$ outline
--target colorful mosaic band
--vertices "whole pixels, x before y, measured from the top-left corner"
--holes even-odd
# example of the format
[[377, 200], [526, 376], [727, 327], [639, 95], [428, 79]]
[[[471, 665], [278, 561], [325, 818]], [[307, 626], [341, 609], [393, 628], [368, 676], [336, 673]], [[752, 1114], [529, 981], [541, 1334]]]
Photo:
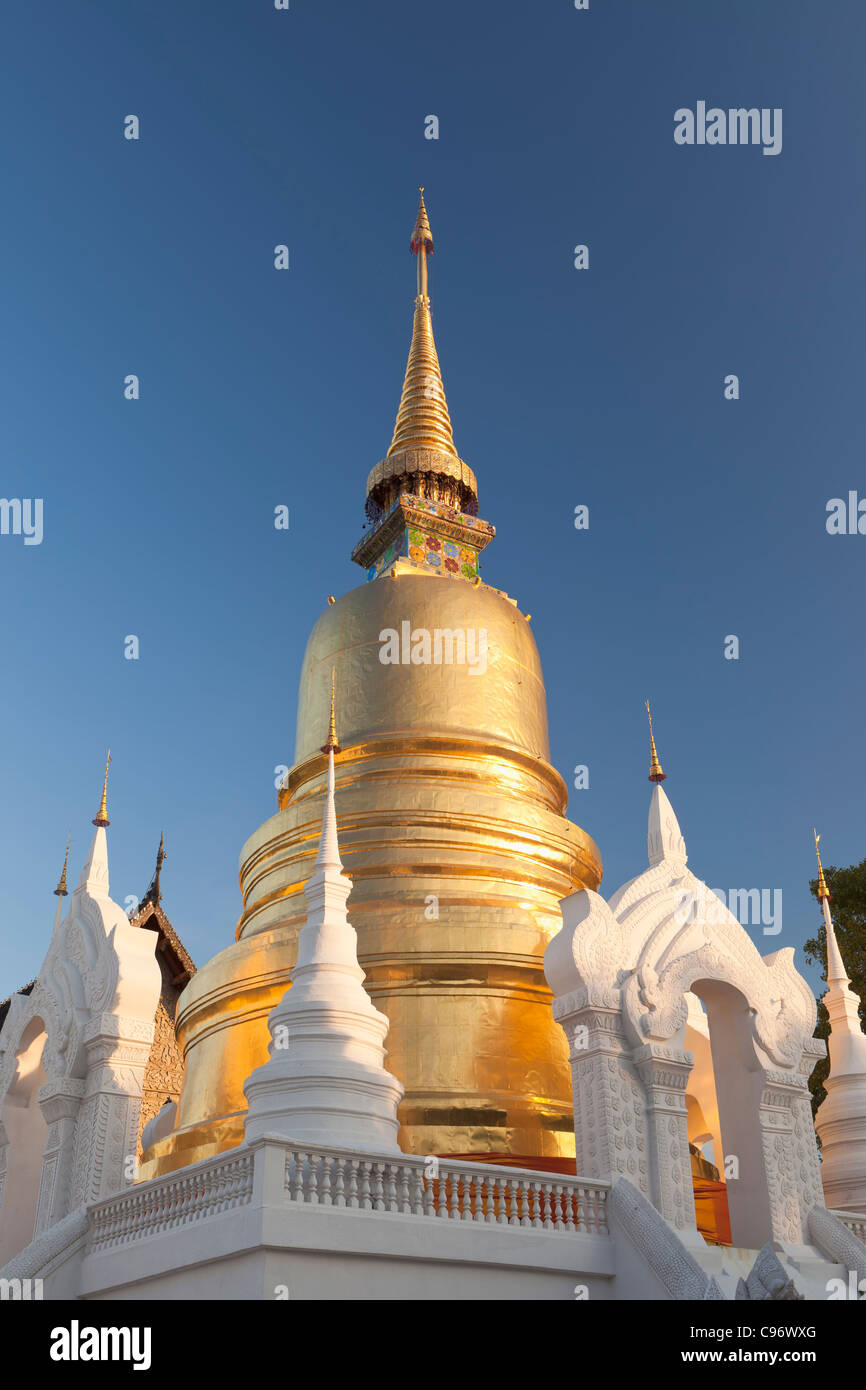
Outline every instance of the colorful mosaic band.
[[424, 569], [455, 578], [474, 581], [479, 573], [479, 553], [495, 534], [495, 528], [485, 521], [437, 502], [409, 494], [401, 494], [378, 526], [354, 548], [352, 559], [366, 567], [368, 581], [381, 577], [397, 559], [404, 558]]

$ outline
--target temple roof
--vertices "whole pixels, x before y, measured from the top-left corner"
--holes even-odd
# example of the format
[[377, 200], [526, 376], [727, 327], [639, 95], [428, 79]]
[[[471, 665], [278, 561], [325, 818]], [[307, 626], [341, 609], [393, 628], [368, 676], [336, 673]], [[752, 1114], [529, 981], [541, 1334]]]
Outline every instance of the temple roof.
[[182, 989], [197, 969], [161, 905], [161, 870], [166, 857], [164, 846], [164, 834], [162, 834], [156, 860], [156, 868], [149, 887], [135, 911], [130, 914], [130, 925], [148, 930], [156, 931], [160, 937], [156, 950], [158, 958], [164, 957], [168, 966], [172, 984]]
[[157, 932], [160, 938], [157, 944], [157, 956], [165, 955], [169, 966], [172, 984], [182, 989], [196, 971], [196, 967], [160, 904], [145, 902], [139, 905], [139, 910], [130, 917], [130, 925]]
[[[9, 1011], [13, 995], [11, 995], [0, 1003], [0, 1030], [1, 1032]], [[37, 982], [36, 978], [13, 993], [25, 997], [31, 994]]]

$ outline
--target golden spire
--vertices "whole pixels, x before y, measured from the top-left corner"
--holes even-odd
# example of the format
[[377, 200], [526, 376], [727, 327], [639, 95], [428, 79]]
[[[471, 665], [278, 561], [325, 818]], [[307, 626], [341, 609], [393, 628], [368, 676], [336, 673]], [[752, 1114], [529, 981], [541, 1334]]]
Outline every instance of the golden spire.
[[820, 835], [818, 835], [817, 830], [813, 828], [815, 843], [816, 855], [818, 860], [819, 872], [817, 897], [820, 902], [829, 901], [831, 897], [827, 887], [819, 847]]
[[427, 276], [427, 254], [434, 250], [422, 189], [418, 214], [410, 245], [411, 250], [418, 258], [418, 275], [412, 338], [401, 398], [388, 458], [408, 447], [435, 448], [456, 459], [452, 430], [432, 328]]
[[411, 345], [392, 440], [386, 457], [369, 473], [367, 484], [367, 515], [378, 521], [401, 491], [417, 493], [473, 514], [477, 511], [477, 485], [473, 471], [457, 455], [432, 328], [428, 282], [427, 256], [433, 253], [434, 244], [421, 187], [417, 216], [410, 243], [410, 251], [418, 257], [417, 284]]
[[651, 766], [648, 780], [657, 784], [667, 779], [663, 771], [658, 757], [654, 738], [652, 718], [649, 701], [645, 701], [649, 722], [651, 745]]
[[67, 841], [64, 863], [60, 879], [56, 888], [53, 894], [59, 897], [68, 896], [67, 881], [67, 872], [69, 849], [71, 841], [71, 836]]
[[330, 709], [330, 719], [328, 737], [326, 744], [322, 746], [321, 751], [327, 755], [332, 750], [335, 754], [341, 751], [337, 738], [335, 718], [335, 669], [332, 667], [331, 680]]
[[[419, 255], [419, 267], [418, 290], [419, 295], [426, 294], [426, 254], [433, 254], [434, 245], [423, 195], [425, 187], [419, 186], [419, 208], [410, 244], [410, 252]], [[423, 290], [422, 287], [422, 266], [423, 268]]]
[[110, 748], [107, 755], [101, 801], [97, 816], [91, 823], [98, 827], [107, 827], [110, 823], [107, 813], [107, 786], [108, 768], [111, 762]]

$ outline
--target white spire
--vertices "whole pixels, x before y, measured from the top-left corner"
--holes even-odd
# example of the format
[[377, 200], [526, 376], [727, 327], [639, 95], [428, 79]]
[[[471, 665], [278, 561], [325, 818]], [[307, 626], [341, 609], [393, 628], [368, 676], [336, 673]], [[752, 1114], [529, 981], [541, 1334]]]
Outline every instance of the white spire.
[[[859, 1021], [859, 998], [851, 989], [838, 943], [830, 910], [830, 899], [819, 854], [819, 896], [824, 914], [827, 948], [827, 990], [823, 998], [830, 1024], [828, 1046], [830, 1069], [824, 1084], [827, 1096], [818, 1109], [815, 1126], [822, 1143], [821, 1177], [828, 1206], [841, 1210], [866, 1211], [866, 1040]], [[816, 851], [819, 838], [816, 831]]]
[[100, 826], [96, 828], [88, 857], [83, 867], [75, 894], [87, 893], [91, 897], [109, 897], [109, 876], [106, 829]]
[[110, 749], [106, 760], [100, 805], [97, 814], [92, 823], [96, 828], [88, 857], [86, 861], [75, 894], [86, 893], [93, 897], [109, 897], [109, 879], [106, 828], [110, 824], [107, 813], [107, 790], [108, 770], [111, 763]]
[[828, 994], [831, 989], [836, 988], [849, 994], [856, 1000], [857, 996], [847, 989], [850, 983], [844, 965], [836, 936], [829, 905], [829, 900], [825, 897], [822, 901], [826, 932], [827, 952], [827, 974]]
[[309, 1145], [321, 1144], [381, 1153], [399, 1152], [397, 1110], [404, 1087], [384, 1067], [388, 1018], [374, 1007], [364, 988], [364, 973], [357, 960], [357, 935], [347, 918], [346, 905], [352, 884], [342, 871], [337, 832], [334, 786], [335, 738], [326, 745], [328, 764], [326, 801], [319, 847], [312, 876], [304, 887], [309, 912], [298, 938], [298, 956], [290, 986], [270, 1015], [271, 1044], [267, 1063], [252, 1073], [243, 1086], [249, 1107], [244, 1129], [247, 1141], [267, 1133], [279, 1133]]
[[827, 941], [827, 990], [823, 998], [830, 1019], [831, 1031], [829, 1046], [832, 1075], [838, 1076], [862, 1069], [866, 1078], [866, 1040], [861, 1029], [859, 1017], [860, 998], [850, 989], [850, 981], [845, 970], [830, 911], [828, 897], [822, 899]]
[[654, 867], [664, 861], [670, 861], [677, 867], [685, 867], [687, 860], [686, 846], [675, 814], [669, 799], [660, 784], [656, 784], [652, 793], [648, 824], [648, 854], [650, 867]]
[[[325, 868], [334, 869], [341, 875], [343, 867], [340, 857], [335, 806], [335, 786], [334, 749], [330, 748], [328, 754], [327, 795], [316, 865]], [[316, 876], [314, 873], [313, 879], [308, 881], [308, 887], [312, 884]], [[350, 881], [346, 881], [351, 888]]]

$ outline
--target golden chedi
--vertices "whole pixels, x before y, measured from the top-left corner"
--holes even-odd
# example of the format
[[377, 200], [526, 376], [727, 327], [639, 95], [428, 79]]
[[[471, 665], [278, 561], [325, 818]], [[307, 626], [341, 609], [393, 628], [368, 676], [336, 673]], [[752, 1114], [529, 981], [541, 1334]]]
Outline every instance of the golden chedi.
[[549, 761], [545, 691], [537, 649], [527, 620], [507, 595], [481, 581], [478, 556], [495, 531], [478, 517], [476, 476], [456, 453], [431, 325], [426, 262], [433, 249], [423, 194], [410, 248], [417, 257], [418, 283], [411, 347], [391, 448], [368, 477], [367, 528], [352, 557], [367, 570], [367, 582], [326, 606], [309, 639], [300, 680], [295, 762], [279, 794], [279, 809], [244, 845], [239, 866], [243, 905], [235, 943], [198, 972], [178, 1001], [177, 1030], [187, 1064], [175, 1130], [147, 1151], [142, 1176], [153, 1176], [237, 1144], [243, 1139], [244, 1079], [267, 1059], [267, 1015], [287, 986], [305, 913], [304, 885], [314, 866], [326, 788], [327, 760], [321, 749], [333, 670], [342, 746], [336, 758], [336, 796], [341, 854], [353, 886], [348, 908], [370, 997], [390, 1018], [387, 1065], [405, 1087], [399, 1142], [404, 1151], [493, 1157], [533, 1166], [566, 1167], [575, 1154], [570, 1076], [564, 1032], [553, 1019], [542, 964], [546, 944], [562, 925], [558, 900], [580, 887], [597, 888], [602, 874], [594, 841], [565, 818], [566, 786]]

